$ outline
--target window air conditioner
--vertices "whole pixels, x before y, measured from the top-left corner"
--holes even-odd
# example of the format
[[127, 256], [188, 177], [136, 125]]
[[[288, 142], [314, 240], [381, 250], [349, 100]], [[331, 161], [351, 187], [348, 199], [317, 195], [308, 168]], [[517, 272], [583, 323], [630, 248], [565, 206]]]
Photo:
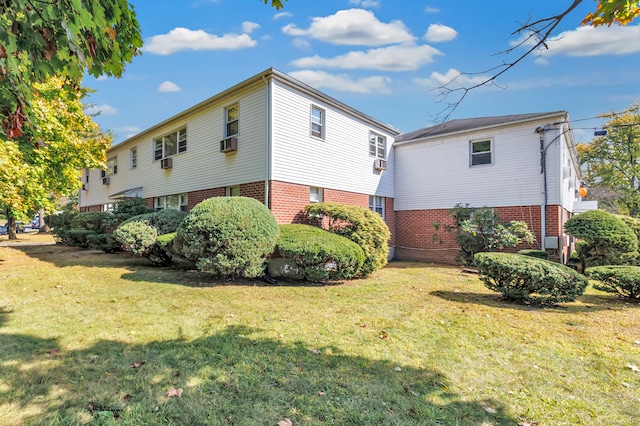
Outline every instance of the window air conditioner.
[[387, 161], [383, 159], [379, 158], [378, 157], [375, 161], [374, 166], [375, 170], [380, 171], [386, 170], [387, 166]]
[[225, 153], [235, 151], [237, 151], [237, 137], [230, 137], [224, 139], [220, 141], [220, 152], [224, 152]]
[[165, 158], [161, 160], [161, 169], [171, 169], [172, 167], [172, 158]]
[[102, 181], [103, 185], [110, 185], [110, 177], [106, 177], [102, 178]]

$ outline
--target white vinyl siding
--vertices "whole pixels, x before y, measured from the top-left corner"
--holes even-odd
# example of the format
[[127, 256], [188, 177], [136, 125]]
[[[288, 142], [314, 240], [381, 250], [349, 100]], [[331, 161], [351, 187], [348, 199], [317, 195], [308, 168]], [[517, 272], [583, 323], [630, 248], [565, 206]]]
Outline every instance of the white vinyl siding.
[[[394, 167], [392, 143], [394, 139], [394, 135], [332, 105], [322, 103], [316, 98], [277, 81], [273, 83], [272, 168], [272, 179], [280, 181], [364, 194], [374, 194], [387, 197], [393, 197], [394, 185]], [[373, 159], [369, 155], [367, 145], [372, 131], [387, 139], [387, 169], [385, 173], [376, 173], [373, 166]], [[324, 143], [318, 143], [317, 139], [309, 134], [309, 110], [314, 105], [324, 110], [325, 116]]]
[[[403, 165], [395, 170], [396, 195], [394, 205], [395, 210], [448, 209], [460, 203], [476, 207], [521, 206], [540, 205], [542, 197], [542, 181], [540, 171], [540, 147], [539, 136], [533, 132], [539, 123], [534, 122], [513, 126], [507, 126], [491, 130], [481, 131], [445, 136], [428, 141], [396, 146], [395, 151], [396, 162]], [[493, 167], [469, 167], [470, 141], [492, 140]]]

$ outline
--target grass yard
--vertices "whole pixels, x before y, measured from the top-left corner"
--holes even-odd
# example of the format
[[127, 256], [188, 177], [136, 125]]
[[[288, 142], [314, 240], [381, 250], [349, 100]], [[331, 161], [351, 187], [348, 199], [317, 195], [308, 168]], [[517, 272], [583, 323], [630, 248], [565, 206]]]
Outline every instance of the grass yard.
[[123, 254], [109, 255], [58, 246], [0, 247], [0, 425], [69, 425], [89, 423], [97, 425], [275, 425], [289, 418], [293, 425], [640, 425], [640, 362], [640, 306], [591, 289], [578, 302], [544, 309], [507, 304], [484, 287], [477, 278], [454, 268], [412, 263], [393, 263], [368, 279], [333, 286], [293, 285], [268, 286], [262, 281], [221, 282], [196, 272], [150, 267], [146, 260]]

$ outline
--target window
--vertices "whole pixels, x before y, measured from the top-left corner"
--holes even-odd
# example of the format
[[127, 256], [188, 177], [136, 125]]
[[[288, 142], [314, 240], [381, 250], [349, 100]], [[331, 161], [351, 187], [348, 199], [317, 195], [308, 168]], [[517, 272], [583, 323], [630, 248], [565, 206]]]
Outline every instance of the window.
[[240, 187], [241, 186], [238, 185], [234, 186], [226, 187], [226, 192], [225, 190], [226, 196], [240, 196]]
[[137, 168], [137, 147], [135, 147], [130, 149], [130, 168], [133, 169]]
[[188, 202], [188, 194], [184, 193], [182, 194], [177, 194], [165, 196], [157, 197], [154, 198], [154, 210], [158, 211], [165, 209], [169, 209], [185, 211], [187, 210]]
[[238, 135], [239, 128], [238, 123], [239, 116], [238, 115], [238, 104], [225, 108], [225, 138]]
[[385, 217], [384, 212], [385, 197], [373, 196], [369, 196], [369, 209], [378, 213], [384, 218]]
[[320, 139], [324, 139], [325, 117], [325, 111], [315, 106], [312, 106], [311, 111], [311, 135]]
[[178, 153], [185, 152], [187, 148], [187, 135], [186, 128], [184, 128], [175, 132], [154, 140], [154, 161], [163, 159], [169, 157]]
[[323, 200], [323, 189], [319, 187], [310, 187], [310, 203], [315, 203], [322, 202]]
[[384, 159], [386, 154], [386, 138], [373, 132], [370, 132], [369, 147], [369, 155], [373, 157], [380, 158]]
[[106, 173], [103, 177], [112, 175], [117, 174], [118, 169], [117, 158], [118, 157], [114, 157], [112, 158], [107, 160], [107, 169]]
[[102, 211], [105, 212], [113, 212], [114, 210], [114, 204], [110, 203], [108, 204], [103, 204], [102, 207]]
[[470, 166], [474, 166], [488, 164], [492, 164], [492, 140], [480, 140], [478, 141], [470, 141]]

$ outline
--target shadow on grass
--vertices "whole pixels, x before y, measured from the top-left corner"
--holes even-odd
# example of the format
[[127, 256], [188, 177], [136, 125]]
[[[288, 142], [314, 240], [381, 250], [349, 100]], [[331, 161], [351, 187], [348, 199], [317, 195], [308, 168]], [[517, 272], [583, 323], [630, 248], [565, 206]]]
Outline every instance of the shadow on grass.
[[478, 304], [500, 309], [511, 309], [523, 311], [537, 311], [541, 309], [548, 310], [560, 313], [569, 313], [592, 312], [607, 310], [621, 310], [630, 307], [639, 307], [639, 304], [629, 302], [611, 295], [591, 295], [593, 294], [579, 296], [577, 300], [582, 304], [570, 303], [562, 304], [554, 306], [533, 304], [526, 305], [511, 301], [505, 300], [501, 294], [493, 294], [462, 292], [444, 291], [438, 291], [429, 292], [433, 295], [442, 299], [454, 302]]
[[[98, 424], [112, 424], [115, 415], [119, 424], [174, 424], [183, 425], [212, 424], [273, 425], [285, 418], [290, 418], [294, 424], [340, 424], [359, 425], [400, 424], [478, 425], [487, 424], [517, 424], [496, 400], [466, 400], [451, 392], [446, 377], [431, 369], [396, 368], [396, 364], [342, 354], [335, 348], [309, 348], [300, 343], [286, 344], [277, 340], [254, 336], [261, 331], [236, 325], [216, 334], [190, 341], [177, 340], [138, 345], [112, 341], [100, 341], [85, 349], [68, 351], [56, 349], [56, 341], [0, 333], [0, 423], [11, 419], [19, 424], [81, 424], [92, 420]], [[184, 389], [181, 397], [168, 397], [164, 394], [171, 388]]]

